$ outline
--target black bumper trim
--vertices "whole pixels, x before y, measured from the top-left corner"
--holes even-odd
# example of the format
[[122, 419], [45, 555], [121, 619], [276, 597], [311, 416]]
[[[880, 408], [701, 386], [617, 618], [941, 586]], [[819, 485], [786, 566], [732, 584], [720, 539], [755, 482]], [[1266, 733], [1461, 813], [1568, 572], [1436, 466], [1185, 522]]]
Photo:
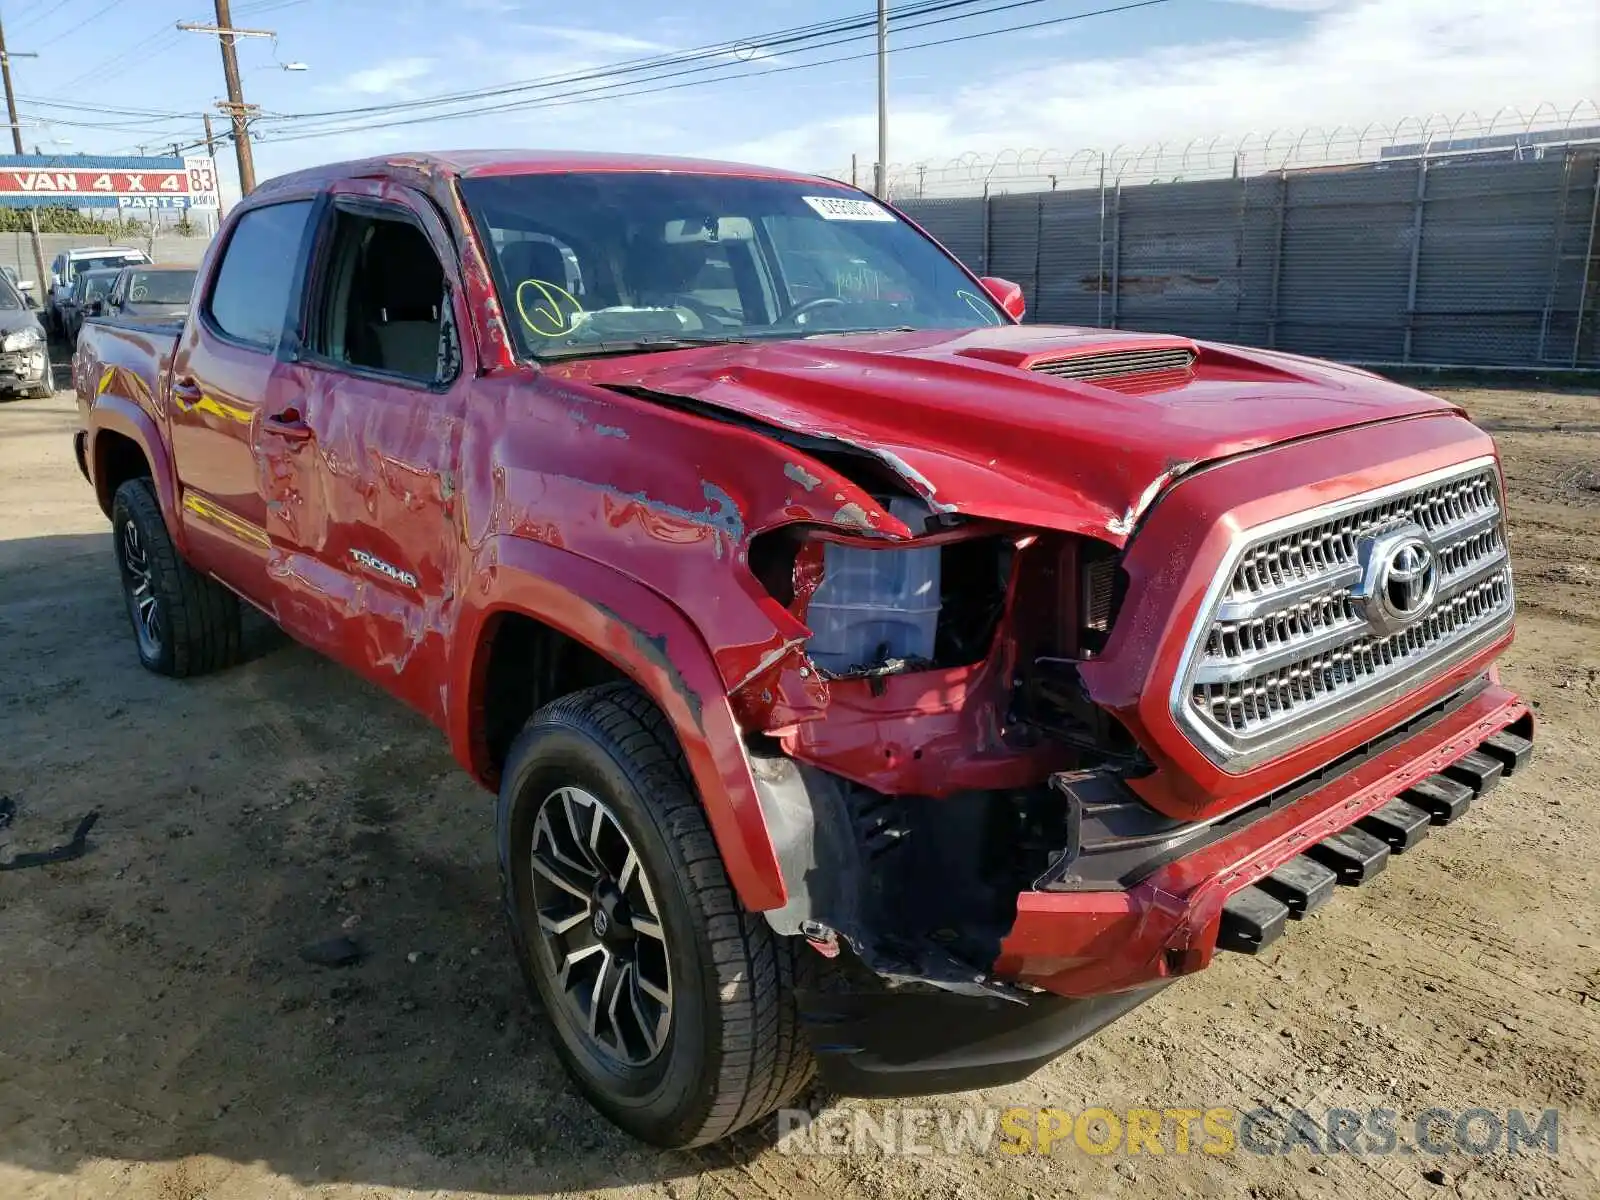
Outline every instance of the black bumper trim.
[[1429, 833], [1434, 825], [1449, 825], [1469, 809], [1473, 802], [1527, 762], [1532, 750], [1533, 718], [1525, 716], [1442, 770], [1413, 784], [1398, 796], [1345, 829], [1322, 840], [1259, 881], [1238, 891], [1224, 903], [1218, 930], [1216, 950], [1255, 954], [1278, 937], [1285, 925], [1281, 915], [1299, 919], [1329, 898], [1335, 884], [1360, 885], [1382, 870], [1391, 855], [1405, 852]]
[[1401, 798], [1429, 812], [1433, 825], [1448, 825], [1463, 815], [1470, 807], [1475, 797], [1472, 788], [1438, 774], [1419, 781], [1401, 794]]
[[1335, 872], [1341, 885], [1356, 886], [1366, 882], [1383, 870], [1390, 855], [1390, 848], [1385, 842], [1353, 826], [1327, 838], [1308, 849], [1307, 855]]
[[1471, 788], [1476, 795], [1481, 796], [1498, 785], [1504, 773], [1504, 766], [1500, 760], [1475, 749], [1444, 770], [1444, 775]]
[[1397, 796], [1387, 804], [1357, 822], [1360, 828], [1384, 841], [1393, 853], [1403, 853], [1425, 838], [1432, 829], [1430, 813]]
[[960, 1091], [1016, 1083], [1154, 995], [1171, 981], [1165, 980], [1144, 988], [1084, 1000], [1036, 993], [1025, 1003], [949, 993], [882, 989], [837, 993], [802, 991], [798, 997], [800, 1016], [817, 1059], [819, 1080], [825, 1088], [842, 1095], [888, 1098]]
[[1332, 898], [1339, 877], [1334, 871], [1304, 855], [1299, 855], [1282, 865], [1258, 882], [1257, 886], [1283, 903], [1293, 919], [1302, 919]]
[[1505, 777], [1510, 777], [1527, 762], [1531, 756], [1533, 745], [1531, 739], [1507, 729], [1488, 738], [1479, 748], [1486, 754], [1498, 760], [1503, 765]]
[[1258, 886], [1248, 886], [1230, 896], [1225, 904], [1217, 941], [1217, 949], [1254, 954], [1269, 945], [1280, 936], [1291, 913], [1287, 904]]

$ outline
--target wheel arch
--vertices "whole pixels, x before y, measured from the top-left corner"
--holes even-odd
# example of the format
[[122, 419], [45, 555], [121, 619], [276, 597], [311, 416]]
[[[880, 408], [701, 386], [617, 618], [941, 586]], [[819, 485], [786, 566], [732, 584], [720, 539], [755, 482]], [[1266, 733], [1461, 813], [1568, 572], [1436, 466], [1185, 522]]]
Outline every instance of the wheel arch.
[[[454, 640], [446, 725], [454, 755], [484, 787], [497, 787], [507, 717], [492, 710], [496, 650], [504, 650], [507, 630], [526, 648], [529, 639], [544, 652], [567, 657], [570, 673], [558, 676], [559, 694], [611, 678], [631, 680], [663, 712], [679, 742], [730, 879], [744, 907], [754, 912], [782, 906], [787, 893], [729, 700], [705, 639], [681, 611], [646, 585], [603, 564], [543, 543], [497, 535], [477, 550], [478, 567], [468, 587]], [[529, 662], [536, 672], [546, 668], [537, 657]], [[535, 694], [538, 704], [555, 697]]]
[[108, 517], [117, 488], [128, 479], [143, 476], [151, 479], [166, 522], [175, 539], [181, 538], [182, 523], [177, 520], [177, 495], [168, 451], [150, 416], [129, 399], [107, 393], [97, 397], [89, 429], [85, 454], [99, 506]]

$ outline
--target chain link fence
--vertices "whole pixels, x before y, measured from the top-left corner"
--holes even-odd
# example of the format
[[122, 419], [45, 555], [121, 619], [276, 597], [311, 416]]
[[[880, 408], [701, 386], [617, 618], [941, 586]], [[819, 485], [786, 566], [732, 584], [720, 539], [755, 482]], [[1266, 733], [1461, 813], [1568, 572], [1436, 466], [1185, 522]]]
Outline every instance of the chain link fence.
[[1034, 321], [1177, 333], [1364, 363], [1557, 368], [1600, 367], [1600, 251], [1596, 236], [1600, 149], [1567, 146], [1531, 159], [1416, 158], [1233, 178], [1133, 185], [1115, 182], [1072, 190], [897, 201], [902, 209], [978, 273], [1006, 277], [1022, 285]]

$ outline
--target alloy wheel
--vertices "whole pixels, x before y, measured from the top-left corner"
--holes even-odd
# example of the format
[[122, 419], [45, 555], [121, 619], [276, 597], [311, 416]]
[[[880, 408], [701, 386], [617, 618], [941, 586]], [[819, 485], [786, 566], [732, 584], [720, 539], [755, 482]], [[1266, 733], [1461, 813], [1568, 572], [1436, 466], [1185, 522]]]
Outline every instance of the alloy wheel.
[[158, 654], [161, 646], [161, 618], [159, 601], [155, 591], [154, 570], [135, 523], [131, 520], [123, 522], [119, 544], [119, 557], [125, 589], [137, 636], [143, 649], [151, 656]]
[[642, 1066], [660, 1055], [671, 1027], [673, 994], [665, 934], [656, 900], [638, 854], [614, 813], [594, 795], [576, 787], [561, 787], [543, 800], [534, 823], [531, 855], [533, 894], [541, 946], [554, 986], [577, 1025], [602, 1055], [630, 1068]]

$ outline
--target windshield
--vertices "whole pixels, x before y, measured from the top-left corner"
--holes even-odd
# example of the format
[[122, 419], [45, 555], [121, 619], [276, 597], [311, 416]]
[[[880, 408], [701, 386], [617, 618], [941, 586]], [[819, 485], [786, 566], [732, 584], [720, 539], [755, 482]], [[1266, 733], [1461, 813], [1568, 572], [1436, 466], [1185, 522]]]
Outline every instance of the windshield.
[[82, 276], [83, 299], [87, 301], [104, 298], [109, 292], [119, 272], [109, 271], [103, 271]]
[[0, 311], [11, 311], [20, 310], [26, 307], [24, 301], [8, 277], [0, 278]]
[[1009, 322], [967, 274], [916, 230], [861, 194], [817, 182], [794, 182], [695, 174], [583, 172], [463, 179], [462, 189], [494, 254], [493, 270], [521, 349], [533, 357], [555, 357], [664, 343], [740, 340], [893, 329], [956, 329]]
[[190, 298], [196, 271], [131, 271], [127, 291], [127, 301], [131, 304], [160, 304], [169, 305], [186, 304]]
[[119, 268], [131, 262], [141, 261], [144, 257], [136, 252], [131, 254], [125, 252], [113, 255], [81, 258], [74, 259], [70, 264], [70, 270], [74, 276], [93, 270]]

